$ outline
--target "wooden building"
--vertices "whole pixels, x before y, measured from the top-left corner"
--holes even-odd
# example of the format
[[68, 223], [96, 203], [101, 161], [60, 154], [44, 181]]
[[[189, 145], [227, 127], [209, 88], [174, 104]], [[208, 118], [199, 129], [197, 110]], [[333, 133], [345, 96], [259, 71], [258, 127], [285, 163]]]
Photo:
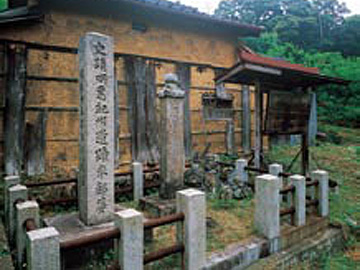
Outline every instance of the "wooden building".
[[[210, 121], [203, 118], [202, 94], [215, 92], [214, 78], [226, 68], [233, 66], [238, 61], [239, 37], [258, 36], [262, 28], [219, 19], [200, 12], [196, 9], [163, 0], [37, 0], [9, 0], [9, 9], [0, 13], [0, 62], [1, 124], [4, 128], [0, 130], [1, 146], [0, 151], [1, 161], [7, 174], [14, 174], [24, 170], [26, 174], [73, 175], [78, 165], [79, 111], [78, 59], [77, 50], [79, 39], [87, 32], [99, 32], [113, 37], [115, 42], [117, 93], [118, 155], [117, 166], [118, 170], [126, 170], [133, 159], [153, 163], [157, 163], [158, 155], [157, 105], [156, 93], [162, 86], [164, 74], [171, 72], [178, 73], [183, 88], [187, 91], [185, 125], [185, 145], [188, 158], [195, 151], [202, 151], [207, 143], [211, 143], [210, 151], [216, 153], [225, 152], [226, 121]], [[240, 85], [225, 84], [226, 90], [232, 92], [234, 110], [233, 119], [236, 151], [241, 152], [243, 143], [250, 145], [251, 129], [246, 122], [249, 142], [243, 142], [243, 107], [242, 90]], [[250, 98], [245, 105], [247, 115], [252, 112], [254, 97], [251, 90]]]

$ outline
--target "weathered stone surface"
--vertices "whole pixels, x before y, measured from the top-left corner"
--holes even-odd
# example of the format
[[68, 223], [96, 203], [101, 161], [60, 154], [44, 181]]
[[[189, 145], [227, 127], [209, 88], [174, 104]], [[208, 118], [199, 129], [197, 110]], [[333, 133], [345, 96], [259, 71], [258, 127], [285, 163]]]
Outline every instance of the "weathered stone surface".
[[317, 198], [319, 201], [319, 216], [324, 217], [328, 216], [329, 212], [329, 176], [327, 172], [325, 171], [318, 170], [313, 172], [313, 179], [319, 181], [319, 185], [317, 189], [318, 191]]
[[26, 241], [27, 269], [30, 270], [61, 270], [60, 261], [60, 255], [59, 234], [55, 228], [51, 227], [46, 227], [48, 228], [44, 228], [28, 232]]
[[121, 233], [121, 237], [119, 241], [118, 248], [118, 254], [117, 254], [119, 263], [122, 270], [143, 270], [143, 255], [144, 253], [143, 248], [144, 238], [143, 217], [141, 213], [131, 209], [130, 209], [115, 213], [115, 225], [120, 229]]
[[295, 209], [294, 222], [296, 226], [300, 226], [305, 224], [306, 222], [306, 180], [304, 176], [298, 175], [294, 175], [290, 177], [290, 182], [294, 187], [295, 185], [294, 205]]
[[24, 264], [25, 260], [26, 237], [26, 230], [24, 224], [27, 219], [33, 219], [35, 223], [38, 228], [40, 227], [40, 221], [39, 208], [38, 204], [34, 201], [24, 201], [26, 202], [16, 204], [16, 240], [17, 260], [17, 264], [18, 268]]
[[113, 47], [113, 38], [96, 33], [89, 33], [81, 39], [79, 49], [80, 82], [80, 169], [78, 183], [80, 219], [87, 225], [93, 225], [111, 221], [114, 209], [114, 153], [115, 149], [114, 140], [114, 70]]
[[133, 175], [133, 197], [135, 201], [136, 201], [140, 200], [143, 196], [143, 189], [144, 191], [143, 182], [144, 181], [143, 178], [144, 178], [143, 173], [143, 168], [142, 163], [136, 162], [135, 161], [132, 165]]
[[183, 224], [184, 228], [184, 234], [182, 237], [182, 231], [178, 229], [178, 239], [182, 239], [184, 236], [185, 250], [185, 269], [188, 270], [200, 269], [205, 265], [206, 257], [206, 204], [205, 193], [194, 189], [187, 189], [176, 193], [177, 212], [182, 212], [186, 216]]
[[256, 177], [255, 186], [255, 226], [258, 231], [267, 238], [270, 239], [277, 238], [280, 234], [280, 211], [279, 192], [280, 182], [279, 178], [272, 175], [262, 175]]
[[10, 187], [8, 190], [8, 197], [9, 195], [8, 204], [9, 213], [8, 217], [9, 225], [8, 224], [9, 232], [9, 238], [10, 246], [16, 245], [15, 244], [16, 219], [16, 215], [15, 202], [19, 200], [27, 200], [28, 195], [28, 191], [26, 187], [22, 185], [17, 185]]
[[184, 135], [184, 91], [181, 90], [178, 85], [177, 76], [173, 74], [167, 74], [165, 80], [165, 88], [159, 93], [160, 103], [160, 140], [161, 144], [160, 171], [160, 175], [162, 182], [160, 193], [161, 198], [168, 199], [174, 198], [176, 191], [182, 188], [184, 184], [185, 160]]
[[18, 184], [20, 184], [20, 177], [18, 176], [8, 176], [4, 178], [4, 218], [6, 230], [6, 231], [9, 236], [9, 209], [10, 208], [9, 201], [9, 188]]

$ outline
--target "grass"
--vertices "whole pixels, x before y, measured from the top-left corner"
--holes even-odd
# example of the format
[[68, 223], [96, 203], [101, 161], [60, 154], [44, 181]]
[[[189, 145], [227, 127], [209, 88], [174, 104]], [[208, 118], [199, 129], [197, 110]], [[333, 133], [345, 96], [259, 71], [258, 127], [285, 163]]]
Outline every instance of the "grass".
[[[327, 125], [322, 125], [319, 130], [327, 134], [327, 140], [316, 145], [310, 148], [311, 158], [310, 166], [311, 170], [320, 169], [328, 171], [331, 179], [336, 180], [339, 184], [339, 195], [331, 194], [330, 199], [330, 222], [340, 224], [346, 227], [353, 222], [360, 224], [360, 141], [360, 130]], [[343, 270], [352, 269], [360, 269], [360, 262], [355, 262], [347, 252], [329, 256], [325, 254], [316, 269], [339, 269]], [[275, 147], [267, 156], [268, 160], [282, 163], [284, 165], [288, 165], [299, 149], [298, 145], [293, 147]], [[360, 239], [356, 239], [355, 234], [349, 233], [347, 245], [349, 249], [360, 244]], [[301, 171], [300, 162], [296, 162], [291, 172], [297, 173]], [[303, 265], [298, 269], [315, 269]]]

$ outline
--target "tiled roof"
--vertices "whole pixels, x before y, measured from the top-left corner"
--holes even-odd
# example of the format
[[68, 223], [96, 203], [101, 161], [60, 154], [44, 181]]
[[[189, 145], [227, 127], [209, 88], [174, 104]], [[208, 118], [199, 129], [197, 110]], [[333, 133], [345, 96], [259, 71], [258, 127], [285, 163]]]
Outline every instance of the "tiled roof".
[[185, 15], [190, 15], [205, 19], [209, 19], [215, 22], [226, 24], [233, 27], [237, 27], [251, 31], [258, 35], [263, 29], [262, 27], [258, 27], [253, 25], [245, 24], [235, 21], [227, 19], [220, 18], [214, 15], [208, 14], [200, 11], [196, 8], [181, 4], [180, 2], [174, 2], [166, 0], [126, 0], [124, 1], [142, 4], [151, 7], [157, 8], [166, 11], [179, 13]]
[[265, 66], [292, 70], [297, 71], [314, 74], [320, 74], [319, 69], [314, 67], [306, 67], [300, 64], [293, 64], [289, 62], [283, 60], [267, 57], [261, 56], [257, 54], [248, 51], [242, 50], [241, 50], [240, 54], [240, 58], [242, 61]]

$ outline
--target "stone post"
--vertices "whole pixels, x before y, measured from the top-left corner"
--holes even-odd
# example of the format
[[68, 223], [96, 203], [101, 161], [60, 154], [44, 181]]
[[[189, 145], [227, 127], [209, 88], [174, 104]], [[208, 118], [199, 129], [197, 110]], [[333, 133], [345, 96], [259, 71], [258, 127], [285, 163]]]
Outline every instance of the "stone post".
[[20, 184], [20, 177], [18, 176], [8, 176], [4, 178], [4, 219], [5, 223], [6, 231], [9, 237], [9, 213], [10, 209], [9, 202], [9, 188], [16, 185]]
[[324, 217], [328, 216], [329, 212], [329, 177], [328, 172], [320, 170], [318, 170], [313, 172], [313, 180], [315, 181], [319, 181], [319, 184], [317, 190], [317, 198], [319, 201], [319, 216]]
[[136, 211], [132, 209], [128, 209], [115, 213], [115, 226], [120, 229], [121, 235], [118, 245], [118, 249], [117, 254], [119, 263], [122, 270], [143, 270], [144, 238], [144, 234], [143, 217], [141, 213]]
[[8, 190], [8, 204], [7, 208], [9, 212], [8, 213], [8, 218], [9, 238], [9, 242], [11, 246], [14, 246], [16, 242], [15, 240], [16, 224], [16, 210], [15, 205], [17, 201], [23, 201], [27, 200], [28, 196], [28, 191], [26, 187], [22, 185], [17, 185], [10, 187]]
[[245, 159], [238, 159], [235, 164], [235, 168], [238, 174], [239, 178], [240, 181], [246, 183], [248, 182], [248, 170], [247, 172], [246, 168], [248, 165], [248, 161]]
[[301, 226], [306, 224], [306, 180], [304, 176], [298, 175], [294, 175], [290, 177], [290, 183], [295, 187], [294, 204], [295, 209], [294, 222], [296, 226]]
[[16, 232], [16, 243], [17, 257], [17, 261], [18, 269], [22, 269], [21, 268], [25, 261], [26, 238], [26, 234], [25, 221], [29, 219], [33, 219], [35, 223], [38, 228], [40, 227], [40, 221], [39, 208], [38, 204], [34, 201], [28, 201], [16, 204], [16, 215], [17, 219]]
[[59, 234], [57, 230], [53, 227], [48, 227], [46, 228], [39, 229], [28, 232], [27, 231], [26, 244], [27, 266], [27, 270], [61, 270], [60, 261], [60, 253]]
[[184, 108], [183, 104], [184, 100], [184, 91], [179, 88], [179, 84], [177, 76], [173, 74], [167, 74], [165, 77], [165, 85], [162, 91], [158, 95], [160, 102], [160, 148], [161, 152], [160, 161], [160, 176], [162, 183], [160, 190], [160, 197], [164, 199], [170, 199], [175, 198], [176, 191], [182, 188], [184, 183], [185, 160], [184, 137]]
[[[185, 246], [185, 251], [184, 258], [186, 270], [194, 270], [201, 269], [205, 265], [206, 255], [206, 202], [205, 193], [202, 192], [195, 189], [189, 189], [185, 190], [179, 191], [176, 194], [177, 212], [182, 212], [186, 216], [183, 224], [184, 228], [183, 231], [184, 233], [183, 238], [179, 235], [177, 239], [182, 239]], [[178, 230], [178, 234], [183, 234], [182, 230]]]
[[232, 155], [236, 154], [235, 141], [235, 128], [233, 120], [229, 120], [227, 121], [226, 122], [226, 150], [228, 155]]
[[265, 175], [261, 175], [256, 177], [255, 186], [255, 226], [258, 232], [260, 233], [270, 240], [276, 238], [280, 236], [280, 212], [279, 193], [280, 181], [278, 177], [271, 175], [267, 174]]
[[[280, 184], [280, 190], [284, 187], [283, 178], [283, 177], [279, 175], [279, 174], [283, 172], [283, 166], [280, 164], [275, 164], [277, 163], [269, 165], [269, 174], [273, 175], [279, 178]], [[284, 196], [280, 195], [280, 204], [283, 200], [283, 197]], [[289, 198], [288, 199], [289, 201]]]
[[78, 187], [78, 199], [80, 218], [86, 225], [97, 225], [112, 220], [114, 208], [114, 154], [115, 150], [114, 127], [114, 71], [113, 38], [97, 33], [88, 33], [80, 40], [79, 53], [80, 79], [80, 156]]
[[143, 176], [143, 168], [142, 163], [138, 162], [134, 162], [132, 165], [133, 169], [133, 198], [135, 201], [139, 201], [143, 196], [144, 190], [143, 181], [144, 183]]

